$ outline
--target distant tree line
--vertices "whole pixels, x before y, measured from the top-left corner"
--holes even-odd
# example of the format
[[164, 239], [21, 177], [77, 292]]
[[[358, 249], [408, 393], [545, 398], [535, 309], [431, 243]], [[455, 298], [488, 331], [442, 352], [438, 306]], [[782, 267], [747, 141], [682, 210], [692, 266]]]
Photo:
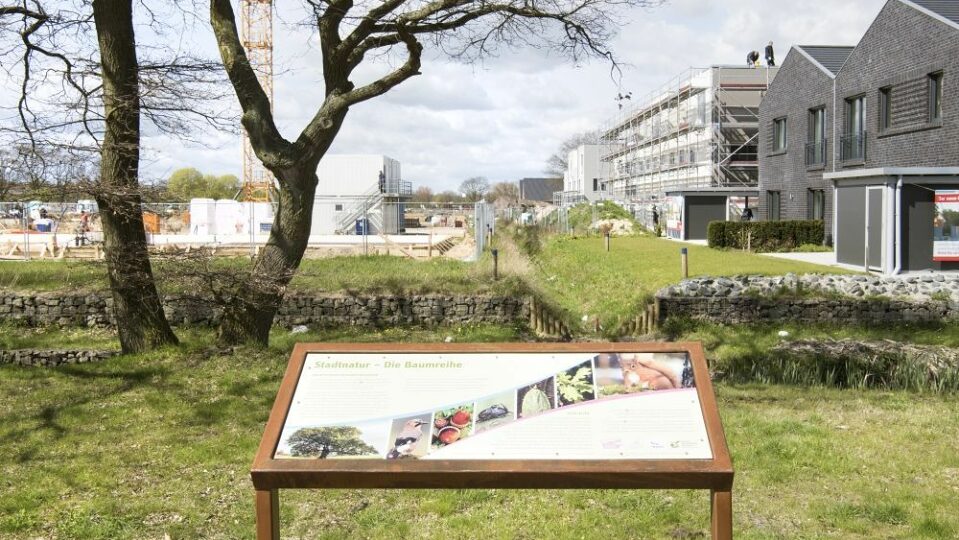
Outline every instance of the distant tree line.
[[507, 205], [513, 205], [519, 203], [519, 188], [516, 182], [498, 182], [492, 185], [487, 178], [480, 176], [464, 179], [459, 186], [459, 191], [447, 190], [435, 193], [429, 186], [419, 186], [414, 192], [412, 200], [416, 202], [459, 203], [473, 203], [481, 201]]
[[[46, 151], [42, 153], [35, 150], [0, 149], [0, 202], [11, 201], [75, 202], [80, 199], [89, 198], [88, 186], [98, 178], [99, 164], [90, 160], [88, 155], [77, 155], [65, 150]], [[143, 202], [188, 202], [194, 198], [234, 199], [241, 189], [241, 182], [237, 176], [230, 174], [221, 175], [205, 174], [195, 168], [178, 168], [168, 178], [150, 185], [141, 186]]]

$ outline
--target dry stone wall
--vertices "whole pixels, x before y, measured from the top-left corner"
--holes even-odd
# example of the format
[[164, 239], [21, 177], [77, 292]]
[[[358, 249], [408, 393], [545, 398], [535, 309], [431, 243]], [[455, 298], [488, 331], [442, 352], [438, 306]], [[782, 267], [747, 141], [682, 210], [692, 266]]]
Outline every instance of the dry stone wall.
[[[487, 323], [510, 324], [527, 320], [529, 316], [528, 299], [508, 297], [426, 295], [396, 296], [385, 295], [355, 296], [324, 296], [290, 295], [284, 301], [277, 314], [276, 324], [283, 326], [304, 325], [319, 327], [354, 326], [375, 327], [402, 326], [439, 326], [470, 323]], [[26, 295], [0, 293], [0, 320], [31, 326], [103, 327], [112, 325], [112, 299], [106, 294], [68, 294]], [[210, 303], [195, 298], [169, 296], [164, 299], [164, 309], [172, 325], [213, 326], [219, 321], [221, 311]]]
[[18, 349], [14, 350], [0, 350], [0, 364], [12, 364], [24, 366], [53, 367], [69, 364], [77, 364], [102, 361], [117, 355], [118, 351], [63, 350], [62, 350]]
[[959, 319], [959, 276], [933, 274], [887, 277], [852, 275], [790, 275], [774, 277], [754, 276], [737, 276], [729, 278], [702, 278], [687, 280], [658, 292], [656, 298], [660, 322], [669, 317], [686, 317], [728, 324], [789, 321], [808, 323], [834, 322], [844, 324], [880, 325], [902, 323], [933, 323]]

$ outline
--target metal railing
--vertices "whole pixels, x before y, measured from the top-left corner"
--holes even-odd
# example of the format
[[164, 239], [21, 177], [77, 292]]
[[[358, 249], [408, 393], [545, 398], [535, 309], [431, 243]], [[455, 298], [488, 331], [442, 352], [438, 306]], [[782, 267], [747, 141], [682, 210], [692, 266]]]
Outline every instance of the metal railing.
[[867, 139], [867, 132], [862, 132], [857, 134], [847, 135], [841, 137], [841, 153], [840, 158], [842, 162], [857, 161], [862, 161], [865, 159]]
[[492, 235], [495, 234], [495, 209], [493, 205], [482, 201], [476, 203], [474, 207], [474, 231], [475, 247], [474, 260], [479, 260], [484, 250], [492, 239]]
[[407, 197], [412, 195], [412, 182], [403, 180], [387, 180], [382, 193], [387, 196], [396, 196]]
[[825, 166], [826, 162], [827, 139], [824, 139], [820, 141], [811, 141], [806, 143], [805, 148], [805, 163], [807, 167]]

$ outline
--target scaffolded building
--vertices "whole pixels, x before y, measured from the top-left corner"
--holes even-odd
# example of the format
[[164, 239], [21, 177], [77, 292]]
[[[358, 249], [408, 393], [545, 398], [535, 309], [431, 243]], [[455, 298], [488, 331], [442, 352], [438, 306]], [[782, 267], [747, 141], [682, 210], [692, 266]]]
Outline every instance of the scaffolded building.
[[602, 129], [602, 143], [607, 151], [602, 160], [608, 164], [607, 188], [611, 197], [631, 206], [639, 219], [650, 225], [654, 206], [661, 217], [666, 194], [699, 193], [758, 193], [758, 131], [759, 105], [778, 68], [713, 66], [706, 68], [691, 68], [629, 108], [625, 108]]

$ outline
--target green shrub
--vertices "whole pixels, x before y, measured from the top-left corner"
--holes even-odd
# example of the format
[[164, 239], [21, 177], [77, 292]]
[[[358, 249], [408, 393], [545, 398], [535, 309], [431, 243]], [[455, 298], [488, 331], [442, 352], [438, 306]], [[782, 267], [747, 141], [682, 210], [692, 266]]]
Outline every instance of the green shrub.
[[794, 250], [796, 252], [805, 253], [828, 252], [832, 252], [834, 248], [820, 244], [803, 244]]
[[627, 220], [634, 223], [634, 230], [639, 230], [638, 225], [629, 211], [613, 201], [601, 201], [594, 204], [587, 202], [581, 203], [569, 209], [568, 220], [570, 227], [575, 231], [589, 232], [594, 221], [609, 220]]
[[748, 249], [758, 252], [792, 251], [801, 246], [809, 244], [817, 245], [822, 243], [824, 236], [824, 222], [820, 220], [798, 221], [769, 221], [749, 222], [715, 221], [709, 224], [707, 234], [709, 247], [721, 249]]
[[518, 245], [523, 252], [530, 256], [537, 255], [542, 249], [542, 232], [539, 225], [529, 225], [527, 226], [520, 226], [515, 229], [514, 237]]

